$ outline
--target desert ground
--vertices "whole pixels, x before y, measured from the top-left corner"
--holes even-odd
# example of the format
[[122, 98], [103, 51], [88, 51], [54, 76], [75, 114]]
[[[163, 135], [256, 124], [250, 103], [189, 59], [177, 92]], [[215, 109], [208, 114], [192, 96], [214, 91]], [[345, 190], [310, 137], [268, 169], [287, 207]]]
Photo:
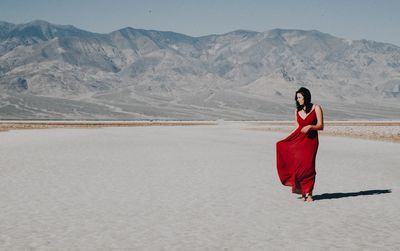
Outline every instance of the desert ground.
[[344, 122], [336, 121], [326, 122], [324, 130], [319, 133], [319, 146], [316, 163], [317, 175], [313, 202], [303, 202], [290, 192], [290, 188], [281, 185], [277, 176], [275, 143], [295, 128], [292, 122], [237, 122], [225, 121], [203, 122], [141, 122], [137, 124], [125, 122], [44, 122], [2, 121], [0, 136], [0, 250], [289, 250], [400, 250], [400, 197], [398, 193], [400, 189], [400, 122]]

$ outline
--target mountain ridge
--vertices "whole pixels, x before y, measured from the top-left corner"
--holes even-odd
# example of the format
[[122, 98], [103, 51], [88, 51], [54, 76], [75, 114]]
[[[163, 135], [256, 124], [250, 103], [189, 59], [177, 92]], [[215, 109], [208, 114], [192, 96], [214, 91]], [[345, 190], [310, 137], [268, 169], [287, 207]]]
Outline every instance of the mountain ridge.
[[[348, 40], [315, 30], [275, 29], [263, 32], [237, 30], [218, 35], [214, 34], [198, 37], [193, 37], [170, 31], [145, 30], [127, 27], [107, 33], [94, 33], [82, 30], [70, 25], [54, 25], [40, 19], [22, 25], [0, 22], [0, 119], [21, 118], [45, 118], [153, 119], [194, 119], [272, 120], [291, 119], [295, 92], [301, 85], [309, 88], [317, 102], [323, 104], [329, 119], [387, 119], [400, 118], [400, 46], [368, 40]], [[56, 103], [48, 104], [49, 100], [59, 100], [60, 104]], [[368, 102], [376, 107], [368, 111]]]

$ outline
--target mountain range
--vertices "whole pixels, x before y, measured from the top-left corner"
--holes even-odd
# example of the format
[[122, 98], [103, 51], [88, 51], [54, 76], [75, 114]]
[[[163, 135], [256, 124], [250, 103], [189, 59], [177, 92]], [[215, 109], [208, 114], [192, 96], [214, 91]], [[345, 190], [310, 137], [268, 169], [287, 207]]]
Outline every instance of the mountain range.
[[312, 92], [312, 102], [321, 105], [327, 120], [400, 120], [400, 47], [391, 44], [367, 40], [348, 40], [314, 30], [307, 31], [303, 30], [275, 29], [263, 32], [238, 30], [223, 34], [194, 37], [168, 31], [145, 30], [128, 27], [105, 34], [90, 32], [68, 25], [57, 25], [39, 19], [25, 24], [0, 22], [0, 119], [95, 119], [128, 120], [293, 120], [295, 107], [294, 95], [302, 85]]

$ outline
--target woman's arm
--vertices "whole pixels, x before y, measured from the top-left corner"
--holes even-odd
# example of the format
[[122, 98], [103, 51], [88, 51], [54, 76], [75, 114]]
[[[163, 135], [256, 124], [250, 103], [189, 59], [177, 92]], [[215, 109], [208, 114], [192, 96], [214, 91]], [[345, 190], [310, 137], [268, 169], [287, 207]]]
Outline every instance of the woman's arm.
[[324, 127], [323, 114], [322, 108], [318, 105], [316, 105], [315, 110], [317, 118], [317, 124], [315, 125], [310, 125], [310, 130], [323, 130]]
[[304, 126], [301, 130], [301, 132], [306, 133], [310, 130], [323, 130], [324, 124], [323, 119], [323, 115], [322, 108], [318, 105], [316, 105], [315, 110], [317, 118], [317, 124], [315, 125], [310, 125]]
[[299, 125], [297, 121], [297, 109], [295, 109], [295, 122], [296, 128], [291, 132], [289, 133], [291, 134], [298, 129]]

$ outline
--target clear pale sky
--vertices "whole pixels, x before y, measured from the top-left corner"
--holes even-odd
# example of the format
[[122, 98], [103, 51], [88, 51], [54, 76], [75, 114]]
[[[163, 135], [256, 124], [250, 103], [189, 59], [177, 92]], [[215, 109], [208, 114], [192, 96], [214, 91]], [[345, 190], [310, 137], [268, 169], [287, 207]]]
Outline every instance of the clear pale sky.
[[336, 36], [349, 39], [365, 39], [391, 43], [400, 46], [400, 1], [394, 0], [280, 0], [273, 1], [263, 0], [148, 0], [139, 1], [131, 0], [36, 0], [29, 1], [16, 0], [0, 0], [0, 20], [19, 24], [38, 19], [45, 20], [55, 24], [71, 24], [79, 28], [93, 32], [106, 33], [119, 29], [127, 27], [177, 32], [192, 36], [200, 36], [212, 34], [221, 34], [240, 29], [259, 31], [265, 31], [276, 28], [288, 29], [317, 30]]

